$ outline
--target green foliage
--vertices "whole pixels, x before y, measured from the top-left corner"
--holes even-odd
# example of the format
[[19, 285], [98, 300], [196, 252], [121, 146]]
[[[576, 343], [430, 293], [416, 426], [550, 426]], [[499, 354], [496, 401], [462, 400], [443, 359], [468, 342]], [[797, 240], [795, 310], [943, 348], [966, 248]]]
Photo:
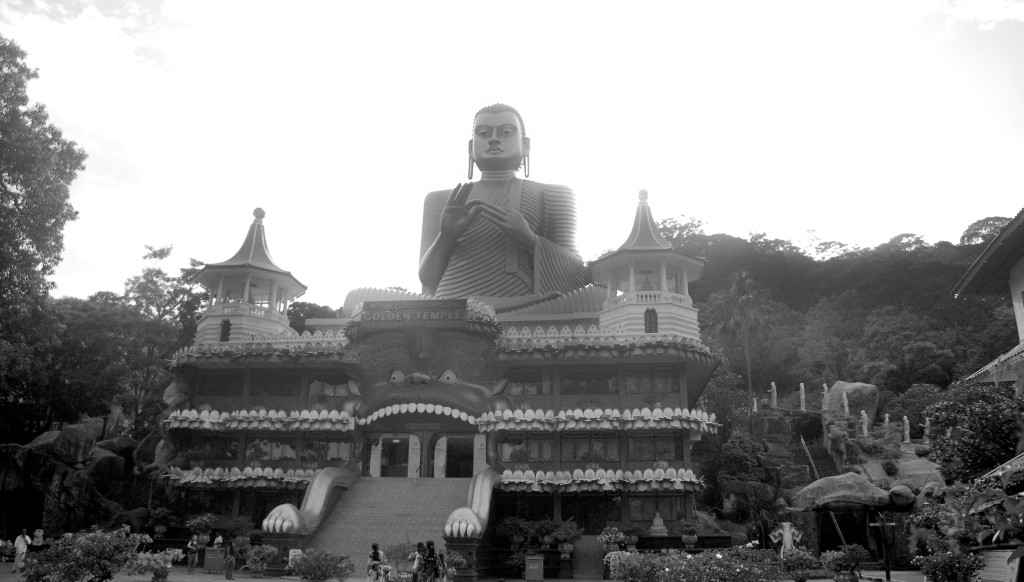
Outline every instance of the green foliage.
[[26, 573], [23, 580], [27, 582], [107, 582], [136, 559], [136, 548], [153, 540], [143, 534], [131, 534], [127, 528], [121, 528], [110, 532], [104, 532], [97, 530], [68, 539], [59, 539], [49, 548], [39, 553], [29, 555], [26, 559]]
[[561, 521], [552, 533], [552, 535], [557, 542], [575, 542], [581, 537], [583, 533], [577, 523], [572, 519]]
[[[1010, 388], [990, 385], [958, 384], [943, 394], [942, 399], [926, 409], [926, 415], [931, 418], [931, 443], [933, 447], [931, 458], [941, 465], [943, 475], [948, 481], [967, 480], [991, 469], [1016, 455], [1018, 420], [1024, 413], [1024, 400], [1014, 398]], [[950, 436], [946, 436], [947, 430], [951, 431]]]
[[886, 403], [883, 413], [889, 413], [892, 417], [901, 421], [904, 416], [908, 418], [911, 438], [917, 439], [922, 438], [925, 419], [925, 409], [937, 401], [944, 390], [937, 386], [930, 384], [915, 384], [906, 391]]
[[793, 434], [804, 439], [808, 443], [821, 440], [823, 437], [823, 426], [821, 414], [801, 414], [790, 417], [791, 428]]
[[140, 574], [149, 573], [153, 574], [154, 578], [167, 578], [170, 572], [172, 562], [176, 560], [184, 560], [184, 552], [179, 549], [167, 549], [160, 552], [151, 552], [137, 553], [129, 562], [126, 566], [125, 571], [128, 574]]
[[748, 395], [753, 395], [753, 377], [751, 365], [751, 346], [764, 340], [773, 325], [769, 315], [772, 308], [772, 304], [769, 293], [758, 286], [751, 274], [746, 271], [738, 271], [730, 275], [728, 290], [713, 295], [710, 299], [710, 334], [737, 342], [743, 347]]
[[305, 551], [292, 561], [292, 569], [295, 575], [305, 580], [314, 581], [322, 581], [334, 579], [343, 582], [354, 572], [355, 568], [348, 556], [336, 554], [318, 549], [311, 549]]
[[858, 544], [841, 545], [838, 550], [822, 552], [821, 556], [821, 560], [825, 568], [829, 571], [834, 573], [847, 572], [853, 572], [859, 568], [860, 564], [870, 559], [870, 554], [864, 547]]
[[898, 463], [892, 460], [884, 460], [881, 464], [882, 468], [886, 474], [891, 477], [895, 477], [899, 472], [899, 467]]
[[217, 516], [211, 513], [204, 513], [191, 518], [186, 521], [186, 527], [193, 535], [205, 534], [209, 534], [217, 522]]
[[734, 434], [730, 440], [722, 446], [718, 476], [719, 480], [735, 480], [744, 481], [767, 482], [769, 476], [767, 472], [759, 463], [759, 458], [764, 452], [763, 447], [744, 434]]
[[277, 558], [279, 551], [277, 547], [270, 545], [256, 545], [250, 546], [246, 554], [246, 562], [249, 567], [255, 571], [257, 571], [265, 567], [266, 563], [272, 561]]
[[919, 567], [922, 573], [927, 576], [929, 581], [936, 582], [971, 582], [978, 579], [979, 574], [984, 567], [984, 560], [981, 554], [961, 552], [943, 551], [931, 555], [917, 556], [912, 560], [912, 564]]
[[305, 325], [306, 319], [315, 318], [333, 318], [338, 317], [338, 312], [330, 307], [307, 302], [297, 301], [290, 304], [287, 311], [287, 315], [289, 322], [289, 326], [301, 334], [307, 330], [313, 333], [313, 330]]
[[784, 552], [781, 561], [783, 569], [788, 573], [813, 570], [821, 568], [821, 561], [808, 549], [801, 547], [794, 547]]

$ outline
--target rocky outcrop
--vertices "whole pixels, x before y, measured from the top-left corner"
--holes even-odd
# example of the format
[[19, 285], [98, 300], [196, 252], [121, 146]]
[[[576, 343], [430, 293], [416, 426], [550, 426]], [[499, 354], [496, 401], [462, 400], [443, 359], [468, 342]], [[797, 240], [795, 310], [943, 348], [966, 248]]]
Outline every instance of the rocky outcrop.
[[69, 425], [58, 431], [50, 431], [39, 436], [27, 445], [7, 444], [0, 447], [0, 497], [7, 491], [30, 489], [43, 493], [42, 526], [46, 532], [75, 531], [93, 525], [102, 525], [110, 523], [123, 513], [121, 506], [108, 498], [121, 491], [126, 471], [126, 457], [131, 453], [121, 448], [128, 443], [115, 439], [102, 448], [96, 446], [95, 436], [85, 426]]
[[861, 475], [851, 473], [847, 473], [842, 475], [827, 477], [814, 482], [798, 492], [793, 497], [793, 509], [798, 511], [838, 509], [845, 509], [853, 507], [887, 507], [890, 503], [890, 496], [888, 492], [876, 486]]
[[869, 426], [874, 424], [879, 398], [879, 391], [876, 385], [861, 383], [849, 383], [837, 380], [829, 391], [828, 395], [823, 402], [823, 409], [843, 414], [844, 409], [841, 395], [846, 394], [849, 405], [850, 416], [859, 419], [860, 410], [864, 410], [868, 417]]

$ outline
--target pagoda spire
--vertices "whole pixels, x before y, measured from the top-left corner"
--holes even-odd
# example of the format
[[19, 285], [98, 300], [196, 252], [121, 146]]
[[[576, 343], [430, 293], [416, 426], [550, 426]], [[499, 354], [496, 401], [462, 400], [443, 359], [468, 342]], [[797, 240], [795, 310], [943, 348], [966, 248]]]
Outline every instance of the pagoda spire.
[[654, 250], [671, 249], [672, 245], [664, 239], [658, 230], [650, 208], [648, 204], [648, 191], [641, 189], [638, 196], [639, 200], [632, 231], [624, 244], [620, 246], [619, 250]]

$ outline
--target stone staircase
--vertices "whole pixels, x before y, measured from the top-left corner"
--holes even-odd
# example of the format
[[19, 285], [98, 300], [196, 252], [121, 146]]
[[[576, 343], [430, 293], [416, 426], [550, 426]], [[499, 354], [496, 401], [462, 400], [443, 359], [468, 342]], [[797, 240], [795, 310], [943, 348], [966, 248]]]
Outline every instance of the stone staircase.
[[603, 559], [605, 552], [596, 535], [583, 535], [575, 544], [575, 549], [573, 553], [573, 579], [600, 580], [604, 578], [604, 566]]
[[[807, 448], [810, 453], [814, 466], [817, 470], [819, 478], [834, 476], [839, 474], [831, 455], [823, 444], [819, 442], [807, 443]], [[796, 458], [796, 462], [803, 464], [808, 462], [807, 455], [797, 442]], [[814, 477], [814, 471], [812, 468], [811, 473], [812, 480]]]
[[371, 478], [363, 477], [342, 493], [340, 499], [310, 540], [308, 546], [351, 556], [358, 571], [373, 542], [379, 543], [381, 548], [400, 543], [433, 540], [439, 545], [443, 545], [443, 530], [447, 517], [455, 509], [466, 505], [470, 478]]

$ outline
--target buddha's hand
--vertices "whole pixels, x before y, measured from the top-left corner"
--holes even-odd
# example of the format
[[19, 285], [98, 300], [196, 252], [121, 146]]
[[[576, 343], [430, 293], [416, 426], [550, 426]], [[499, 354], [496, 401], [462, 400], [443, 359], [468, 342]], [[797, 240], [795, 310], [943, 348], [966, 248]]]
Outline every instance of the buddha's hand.
[[464, 233], [475, 218], [480, 215], [483, 209], [475, 207], [469, 208], [466, 203], [473, 187], [473, 183], [458, 184], [453, 190], [442, 212], [440, 226], [441, 233], [455, 240]]
[[536, 244], [537, 236], [527, 222], [524, 216], [518, 211], [500, 206], [481, 200], [473, 200], [468, 205], [470, 212], [477, 210], [482, 211], [483, 217], [493, 223], [522, 248], [532, 250]]

